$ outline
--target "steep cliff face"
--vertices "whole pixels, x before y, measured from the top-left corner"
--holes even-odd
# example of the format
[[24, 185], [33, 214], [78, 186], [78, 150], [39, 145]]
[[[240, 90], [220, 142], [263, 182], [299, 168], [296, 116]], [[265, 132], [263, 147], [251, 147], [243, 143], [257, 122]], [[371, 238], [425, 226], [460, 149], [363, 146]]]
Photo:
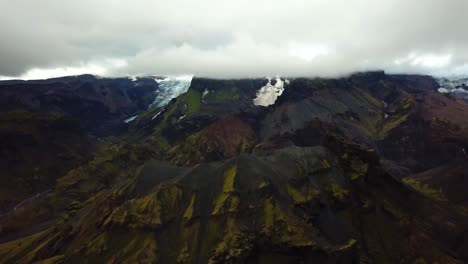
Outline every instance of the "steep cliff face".
[[0, 180], [0, 213], [11, 210], [25, 201], [49, 189], [54, 185], [57, 178], [63, 176], [66, 172], [80, 164], [90, 157], [91, 145], [85, 133], [81, 128], [78, 120], [56, 113], [47, 114], [37, 113], [21, 110], [0, 113], [0, 169], [1, 173]]
[[384, 157], [395, 162], [410, 170], [406, 173], [412, 172], [415, 173], [446, 164], [458, 159], [466, 159], [466, 154], [464, 150], [467, 148], [468, 130], [467, 114], [468, 103], [462, 99], [454, 98], [439, 93], [431, 92], [433, 93], [417, 94], [408, 113], [407, 120], [392, 130], [387, 137], [378, 143]]
[[37, 81], [6, 81], [0, 82], [0, 111], [9, 111], [21, 109], [37, 112], [56, 112], [69, 115], [79, 120], [83, 128], [101, 136], [106, 136], [115, 133], [117, 129], [121, 129], [124, 125], [122, 121], [140, 111], [146, 110], [150, 104], [154, 101], [159, 85], [153, 78], [146, 77], [133, 80], [126, 78], [102, 78], [90, 75], [82, 75], [80, 76], [67, 77]]
[[432, 77], [387, 75], [382, 72], [370, 72], [339, 79], [280, 79], [285, 88], [274, 104], [264, 107], [255, 103], [259, 89], [268, 85], [268, 80], [214, 80], [194, 78], [188, 91], [165, 105], [141, 111], [125, 132], [118, 137], [96, 146], [86, 161], [63, 174], [50, 191], [0, 217], [0, 257], [7, 263], [84, 263], [318, 263], [463, 263], [468, 261], [468, 229], [467, 200], [462, 187], [466, 180], [465, 151], [468, 141], [465, 115], [468, 111], [467, 102], [433, 92], [439, 87]]

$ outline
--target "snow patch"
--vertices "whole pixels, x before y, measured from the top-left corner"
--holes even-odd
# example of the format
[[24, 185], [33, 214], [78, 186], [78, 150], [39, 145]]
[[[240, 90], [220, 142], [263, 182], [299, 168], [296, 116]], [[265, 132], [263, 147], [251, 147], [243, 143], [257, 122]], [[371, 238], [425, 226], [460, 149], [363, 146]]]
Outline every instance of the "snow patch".
[[183, 116], [179, 117], [178, 121], [180, 122], [180, 121], [186, 117], [185, 113]]
[[161, 110], [152, 117], [151, 120], [153, 120], [159, 116], [165, 109], [164, 107], [162, 110]]
[[134, 115], [136, 116], [133, 116], [124, 120], [125, 123], [129, 123], [135, 120], [138, 116], [139, 115]]
[[382, 104], [383, 104], [384, 108], [388, 108], [388, 103], [383, 100], [381, 100]]
[[276, 77], [276, 82], [273, 86], [271, 83], [271, 78], [268, 78], [268, 83], [257, 91], [257, 96], [253, 101], [254, 105], [259, 106], [263, 106], [265, 107], [274, 104], [279, 96], [281, 96], [284, 90], [284, 86], [285, 82], [280, 79], [282, 78]]
[[202, 102], [205, 103], [205, 99], [204, 101], [205, 96], [209, 94], [209, 90], [205, 89], [203, 93], [202, 94]]
[[436, 90], [440, 93], [450, 93], [450, 91], [448, 89], [444, 88], [440, 88]]
[[154, 81], [159, 84], [166, 81], [170, 80], [171, 79], [167, 77], [163, 79], [157, 78], [153, 78]]

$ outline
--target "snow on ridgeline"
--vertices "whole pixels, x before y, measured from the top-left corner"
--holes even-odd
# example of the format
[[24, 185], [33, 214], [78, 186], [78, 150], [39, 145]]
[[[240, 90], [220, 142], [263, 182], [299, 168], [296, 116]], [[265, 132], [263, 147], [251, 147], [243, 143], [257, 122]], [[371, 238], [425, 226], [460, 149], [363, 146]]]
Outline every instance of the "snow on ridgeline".
[[279, 96], [281, 96], [284, 90], [285, 83], [289, 85], [289, 80], [284, 81], [280, 79], [282, 78], [276, 77], [276, 82], [273, 86], [271, 83], [271, 78], [266, 78], [268, 79], [268, 83], [257, 91], [257, 96], [253, 101], [254, 105], [259, 106], [265, 106], [263, 107], [269, 106], [274, 104]]
[[155, 78], [154, 80], [159, 84], [159, 88], [155, 91], [156, 95], [155, 99], [149, 106], [149, 108], [165, 106], [171, 99], [175, 98], [184, 93], [189, 89], [193, 76], [178, 76], [176, 77], [168, 77], [164, 79], [159, 79]]
[[456, 96], [467, 98], [468, 98], [468, 78], [465, 77], [463, 78], [449, 77], [451, 78], [440, 78], [436, 79], [440, 87], [436, 90], [440, 93], [443, 93], [452, 94]]

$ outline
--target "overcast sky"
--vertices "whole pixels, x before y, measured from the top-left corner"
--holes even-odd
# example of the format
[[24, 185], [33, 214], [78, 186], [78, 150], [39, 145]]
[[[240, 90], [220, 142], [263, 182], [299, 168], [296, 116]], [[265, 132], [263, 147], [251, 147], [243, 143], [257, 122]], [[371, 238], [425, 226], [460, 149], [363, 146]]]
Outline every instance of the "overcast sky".
[[383, 69], [390, 72], [439, 74], [468, 74], [468, 0], [262, 0], [73, 0], [0, 0], [0, 76], [31, 79], [87, 73], [110, 76], [133, 75], [168, 75], [191, 74], [208, 77], [313, 76], [334, 76], [362, 70]]

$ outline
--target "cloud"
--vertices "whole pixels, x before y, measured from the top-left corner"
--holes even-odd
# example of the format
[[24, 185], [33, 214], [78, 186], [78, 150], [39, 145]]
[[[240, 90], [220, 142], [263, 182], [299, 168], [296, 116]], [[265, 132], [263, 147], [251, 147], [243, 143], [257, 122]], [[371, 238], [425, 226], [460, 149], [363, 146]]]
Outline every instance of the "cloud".
[[53, 68], [33, 68], [28, 70], [22, 74], [18, 76], [8, 76], [0, 75], [0, 80], [18, 79], [31, 80], [54, 78], [58, 77], [79, 75], [86, 74], [92, 74], [101, 76], [112, 75], [112, 72], [108, 71], [111, 69], [114, 70], [128, 66], [126, 61], [122, 60], [112, 59], [108, 59], [95, 63], [82, 63], [77, 66], [69, 66]]
[[118, 0], [85, 0], [81, 1], [61, 0], [30, 1], [26, 0], [0, 0], [0, 37], [0, 76], [29, 78], [48, 77], [52, 75], [88, 72], [103, 75], [126, 75], [149, 74], [167, 75], [188, 74], [210, 77], [306, 76], [333, 76], [361, 70], [384, 69], [391, 72], [403, 72], [437, 74], [464, 73], [468, 62], [468, 34], [464, 34], [468, 24], [465, 13], [468, 8], [468, 0], [384, 0], [380, 1], [368, 0], [240, 0], [236, 1], [216, 0]]

